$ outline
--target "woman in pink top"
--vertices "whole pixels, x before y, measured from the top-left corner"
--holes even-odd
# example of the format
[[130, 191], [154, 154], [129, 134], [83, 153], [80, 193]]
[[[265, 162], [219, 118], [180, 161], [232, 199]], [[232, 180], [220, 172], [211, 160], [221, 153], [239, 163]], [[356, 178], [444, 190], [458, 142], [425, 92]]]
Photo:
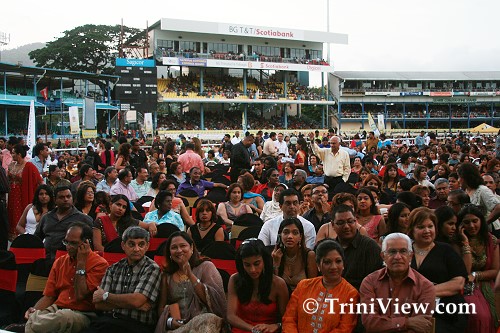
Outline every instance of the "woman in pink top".
[[369, 189], [363, 187], [358, 191], [357, 198], [358, 204], [357, 217], [358, 221], [366, 230], [371, 238], [378, 241], [379, 236], [385, 234], [386, 225], [383, 217], [378, 210], [373, 195]]

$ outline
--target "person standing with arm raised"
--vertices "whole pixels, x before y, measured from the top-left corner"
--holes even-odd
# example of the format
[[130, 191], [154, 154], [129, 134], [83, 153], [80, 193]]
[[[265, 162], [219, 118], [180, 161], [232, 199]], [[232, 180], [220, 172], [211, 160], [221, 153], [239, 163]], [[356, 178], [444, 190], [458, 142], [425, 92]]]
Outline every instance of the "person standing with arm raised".
[[349, 155], [345, 150], [340, 149], [340, 139], [337, 135], [330, 138], [330, 148], [320, 148], [314, 141], [314, 134], [310, 132], [309, 137], [311, 141], [311, 148], [314, 154], [318, 156], [323, 162], [323, 166], [325, 177], [325, 182], [329, 187], [329, 191], [332, 193], [336, 185], [343, 182], [347, 182], [349, 176], [351, 172], [350, 160]]

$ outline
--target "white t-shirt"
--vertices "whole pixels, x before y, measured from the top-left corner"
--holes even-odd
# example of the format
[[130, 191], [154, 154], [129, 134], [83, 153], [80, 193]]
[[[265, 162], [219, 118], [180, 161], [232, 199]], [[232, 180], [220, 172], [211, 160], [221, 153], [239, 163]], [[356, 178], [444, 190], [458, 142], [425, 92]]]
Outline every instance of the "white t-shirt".
[[[260, 232], [258, 238], [261, 239], [266, 246], [275, 245], [277, 239], [279, 226], [283, 220], [283, 215], [281, 215], [272, 219], [264, 223]], [[316, 237], [316, 233], [314, 225], [309, 221], [301, 216], [296, 216], [302, 223], [304, 229], [305, 243], [309, 249], [313, 249], [315, 244]]]

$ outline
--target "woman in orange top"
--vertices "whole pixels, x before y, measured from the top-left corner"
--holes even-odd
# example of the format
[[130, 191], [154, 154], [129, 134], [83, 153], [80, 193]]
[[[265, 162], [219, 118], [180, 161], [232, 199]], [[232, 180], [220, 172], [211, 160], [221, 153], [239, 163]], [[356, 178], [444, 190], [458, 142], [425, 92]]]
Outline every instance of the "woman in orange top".
[[[359, 302], [359, 295], [356, 289], [347, 282], [342, 276], [344, 265], [344, 252], [340, 244], [330, 239], [326, 239], [318, 243], [316, 251], [316, 261], [318, 268], [323, 275], [315, 278], [300, 281], [292, 295], [286, 309], [282, 323], [283, 333], [308, 332], [327, 333], [325, 332], [350, 333], [354, 329], [357, 323], [357, 315], [350, 313], [346, 310], [342, 314], [340, 304], [352, 303], [355, 310], [355, 304]], [[334, 312], [330, 313], [332, 304]]]

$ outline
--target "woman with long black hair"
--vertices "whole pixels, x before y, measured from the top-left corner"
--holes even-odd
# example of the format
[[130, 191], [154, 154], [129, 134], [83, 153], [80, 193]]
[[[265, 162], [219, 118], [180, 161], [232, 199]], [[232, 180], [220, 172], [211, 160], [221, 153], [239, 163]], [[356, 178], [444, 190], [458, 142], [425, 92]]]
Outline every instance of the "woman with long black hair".
[[272, 258], [261, 240], [253, 238], [243, 241], [236, 254], [236, 265], [238, 272], [230, 277], [228, 289], [228, 303], [227, 318], [232, 327], [232, 333], [253, 332], [278, 332], [281, 328], [281, 319], [284, 313], [289, 298], [286, 284], [283, 279], [273, 274]]

